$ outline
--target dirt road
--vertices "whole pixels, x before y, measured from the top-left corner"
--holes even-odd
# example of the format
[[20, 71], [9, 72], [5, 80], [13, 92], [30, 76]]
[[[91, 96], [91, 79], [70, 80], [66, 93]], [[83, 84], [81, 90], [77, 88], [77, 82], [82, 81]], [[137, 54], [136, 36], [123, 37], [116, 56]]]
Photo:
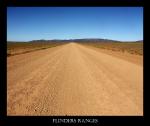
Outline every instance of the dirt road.
[[52, 48], [33, 52], [14, 56], [8, 57], [7, 62], [7, 114], [10, 115], [100, 115], [143, 115], [143, 66], [140, 64], [136, 64], [125, 59], [120, 58], [77, 44], [72, 43]]

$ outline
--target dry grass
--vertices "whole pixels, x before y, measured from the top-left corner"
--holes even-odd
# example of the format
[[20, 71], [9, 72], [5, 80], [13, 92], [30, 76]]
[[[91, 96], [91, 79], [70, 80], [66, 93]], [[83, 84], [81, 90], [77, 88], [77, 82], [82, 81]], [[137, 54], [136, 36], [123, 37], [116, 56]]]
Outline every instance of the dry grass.
[[82, 44], [92, 46], [99, 48], [106, 49], [110, 50], [115, 51], [127, 52], [132, 54], [143, 55], [143, 42], [86, 42], [88, 43], [84, 42], [86, 43], [79, 43]]
[[66, 44], [63, 42], [59, 43], [61, 42], [7, 42], [7, 56], [11, 56], [25, 53], [31, 52], [33, 51], [45, 49], [53, 47], [60, 45]]

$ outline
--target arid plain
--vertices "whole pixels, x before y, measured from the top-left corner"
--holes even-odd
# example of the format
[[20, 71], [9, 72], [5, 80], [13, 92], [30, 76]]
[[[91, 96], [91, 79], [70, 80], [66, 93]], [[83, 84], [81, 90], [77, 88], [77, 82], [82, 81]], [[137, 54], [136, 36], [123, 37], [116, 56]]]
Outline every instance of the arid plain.
[[68, 43], [63, 45], [54, 47], [21, 54], [7, 57], [7, 115], [52, 115], [96, 115], [101, 116], [106, 115], [143, 115], [143, 56], [123, 52], [119, 52], [110, 50], [97, 48], [76, 43]]

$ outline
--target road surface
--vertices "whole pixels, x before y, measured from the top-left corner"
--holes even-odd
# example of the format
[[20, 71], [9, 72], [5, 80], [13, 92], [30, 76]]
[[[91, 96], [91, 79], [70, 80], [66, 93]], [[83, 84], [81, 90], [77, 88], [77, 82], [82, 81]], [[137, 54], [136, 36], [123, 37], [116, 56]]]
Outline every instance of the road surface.
[[96, 115], [101, 116], [106, 115], [143, 115], [143, 66], [109, 54], [89, 48], [88, 47], [73, 43], [63, 45], [43, 50], [28, 53], [9, 57], [7, 59], [7, 115], [51, 115]]

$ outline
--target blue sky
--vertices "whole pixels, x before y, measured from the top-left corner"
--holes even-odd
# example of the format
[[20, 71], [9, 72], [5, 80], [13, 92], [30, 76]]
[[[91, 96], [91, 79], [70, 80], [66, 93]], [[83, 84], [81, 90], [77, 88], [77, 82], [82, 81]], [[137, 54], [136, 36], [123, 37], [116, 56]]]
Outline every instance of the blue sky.
[[97, 38], [101, 38], [117, 40], [126, 41], [139, 40], [143, 40], [143, 7], [7, 7], [7, 41], [27, 41], [41, 39], [64, 39]]

